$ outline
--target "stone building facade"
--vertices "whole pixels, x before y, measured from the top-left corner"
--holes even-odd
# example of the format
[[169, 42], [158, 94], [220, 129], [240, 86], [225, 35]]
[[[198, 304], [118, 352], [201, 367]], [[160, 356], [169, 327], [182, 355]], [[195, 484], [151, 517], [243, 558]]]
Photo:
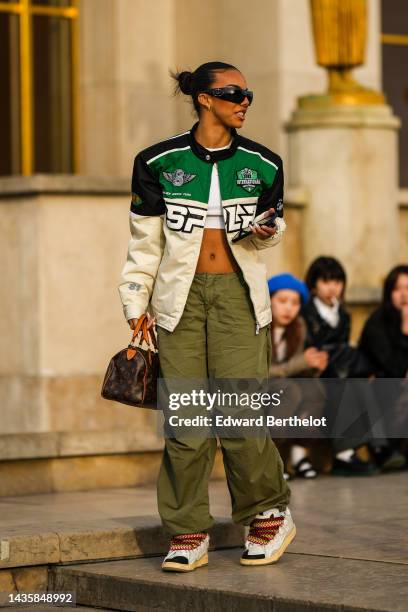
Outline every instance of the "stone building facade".
[[[388, 107], [377, 114], [372, 108], [351, 117], [340, 110], [312, 119], [298, 115], [298, 97], [326, 89], [326, 72], [316, 65], [308, 0], [205, 0], [18, 0], [0, 6], [1, 55], [0, 68], [7, 96], [2, 96], [0, 118], [3, 135], [0, 153], [0, 249], [3, 271], [0, 292], [1, 313], [0, 396], [2, 411], [0, 430], [0, 494], [141, 483], [155, 475], [161, 446], [154, 415], [100, 399], [101, 380], [111, 355], [128, 344], [129, 334], [116, 289], [129, 238], [128, 216], [131, 169], [135, 152], [151, 143], [189, 128], [195, 120], [189, 102], [173, 97], [169, 69], [194, 68], [208, 60], [225, 60], [241, 68], [256, 96], [245, 125], [245, 135], [264, 143], [282, 156], [286, 170], [286, 215], [289, 230], [282, 244], [263, 254], [269, 272], [290, 271], [301, 276], [313, 257], [323, 252], [341, 258], [350, 270], [349, 305], [354, 315], [353, 335], [356, 339], [364, 317], [378, 301], [381, 282], [389, 266], [408, 259], [408, 183], [404, 161], [407, 149], [406, 105], [400, 102], [406, 77], [401, 61], [406, 55], [408, 34], [400, 29], [404, 20], [391, 17], [379, 0], [368, 0], [366, 63], [353, 73], [360, 82], [376, 90], [384, 90], [402, 121]], [[351, 222], [359, 231], [345, 240]], [[406, 15], [403, 3], [394, 3]]]

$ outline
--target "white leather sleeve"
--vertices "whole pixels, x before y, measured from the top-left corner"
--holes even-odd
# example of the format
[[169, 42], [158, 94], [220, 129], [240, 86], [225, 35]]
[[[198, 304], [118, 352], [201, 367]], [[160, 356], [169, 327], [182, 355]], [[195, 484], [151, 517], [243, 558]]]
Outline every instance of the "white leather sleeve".
[[126, 320], [139, 317], [146, 312], [152, 293], [158, 270], [163, 253], [165, 240], [163, 230], [163, 215], [155, 216], [139, 215], [129, 211], [129, 221], [131, 236], [128, 247], [127, 258], [121, 273], [121, 281], [118, 288]]

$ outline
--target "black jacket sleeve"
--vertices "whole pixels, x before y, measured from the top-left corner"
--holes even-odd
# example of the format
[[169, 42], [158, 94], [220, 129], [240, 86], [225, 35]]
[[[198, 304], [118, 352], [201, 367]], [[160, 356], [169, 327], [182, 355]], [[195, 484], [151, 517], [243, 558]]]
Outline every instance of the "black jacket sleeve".
[[373, 363], [376, 369], [376, 375], [380, 377], [401, 378], [405, 377], [408, 367], [408, 337], [403, 335], [399, 330], [390, 329], [387, 325], [379, 310], [376, 310], [369, 318], [364, 325], [359, 344], [362, 350]]
[[162, 192], [162, 188], [158, 180], [149, 166], [144, 159], [143, 152], [137, 155], [134, 160], [131, 187], [132, 190], [131, 211], [138, 215], [149, 216], [158, 216], [165, 213], [165, 205]]
[[282, 161], [279, 157], [278, 169], [273, 182], [271, 186], [264, 190], [258, 200], [256, 215], [257, 216], [261, 214], [270, 208], [275, 208], [278, 216], [282, 218], [284, 213], [283, 208], [284, 186], [284, 178]]

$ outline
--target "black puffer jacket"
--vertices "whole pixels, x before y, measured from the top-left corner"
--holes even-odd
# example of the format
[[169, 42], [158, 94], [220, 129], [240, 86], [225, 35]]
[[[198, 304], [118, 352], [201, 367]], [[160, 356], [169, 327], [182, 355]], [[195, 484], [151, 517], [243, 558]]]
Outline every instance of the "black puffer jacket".
[[306, 323], [308, 331], [306, 342], [306, 347], [313, 346], [321, 350], [326, 350], [329, 354], [329, 361], [328, 366], [325, 371], [320, 375], [324, 378], [347, 378], [351, 377], [364, 378], [373, 373], [373, 366], [364, 353], [356, 347], [350, 346], [349, 342], [351, 321], [349, 314], [341, 304], [339, 307], [339, 323], [335, 328], [331, 327], [320, 315], [312, 298], [304, 308], [302, 313]]
[[375, 367], [375, 373], [377, 377], [388, 378], [401, 378], [405, 377], [408, 370], [408, 335], [402, 333], [400, 321], [398, 316], [392, 317], [388, 317], [382, 308], [378, 308], [367, 320], [363, 329], [359, 344], [361, 349], [373, 363]]
[[337, 348], [339, 344], [348, 344], [350, 335], [350, 315], [341, 304], [339, 307], [339, 323], [335, 328], [331, 327], [320, 315], [314, 303], [313, 299], [310, 299], [304, 308], [302, 312], [307, 328], [306, 346], [313, 346], [319, 349], [330, 352]]

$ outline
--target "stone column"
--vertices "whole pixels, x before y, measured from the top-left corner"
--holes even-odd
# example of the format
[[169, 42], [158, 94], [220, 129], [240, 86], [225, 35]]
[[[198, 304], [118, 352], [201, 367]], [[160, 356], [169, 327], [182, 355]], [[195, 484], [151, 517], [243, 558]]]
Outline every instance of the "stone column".
[[345, 267], [348, 275], [348, 296], [357, 300], [366, 299], [377, 293], [385, 275], [398, 259], [399, 251], [397, 149], [397, 133], [400, 123], [388, 105], [356, 106], [297, 109], [286, 126], [289, 136], [290, 184], [305, 187], [308, 192], [308, 202], [304, 210], [303, 242], [304, 246], [304, 268], [318, 255], [331, 255], [339, 259]]
[[79, 64], [80, 74], [80, 173], [84, 175], [127, 177], [129, 185], [134, 155], [141, 149], [177, 132], [175, 110], [176, 101], [172, 96], [173, 86], [167, 70], [176, 66], [174, 51], [175, 27], [174, 0], [156, 0], [150, 3], [143, 0], [86, 0], [80, 3], [80, 60]]

